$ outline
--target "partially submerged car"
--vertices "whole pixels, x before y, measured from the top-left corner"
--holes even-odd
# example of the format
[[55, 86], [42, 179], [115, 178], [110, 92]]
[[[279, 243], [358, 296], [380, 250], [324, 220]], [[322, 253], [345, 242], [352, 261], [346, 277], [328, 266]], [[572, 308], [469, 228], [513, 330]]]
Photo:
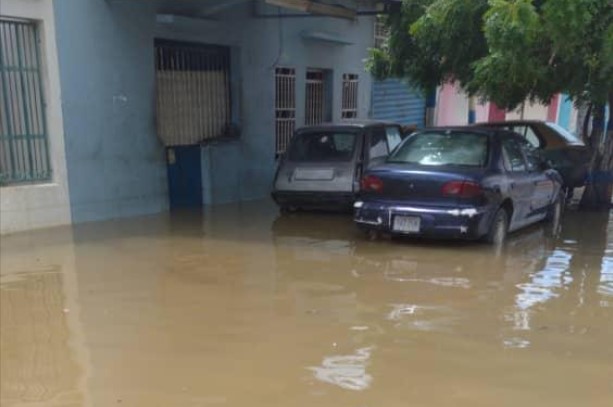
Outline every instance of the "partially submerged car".
[[383, 161], [388, 155], [402, 140], [400, 125], [377, 122], [347, 122], [335, 124], [326, 124], [303, 128], [296, 131], [286, 152], [280, 159], [274, 180], [272, 196], [276, 203], [284, 210], [318, 208], [350, 209], [359, 191], [362, 173], [375, 164]]
[[568, 189], [570, 193], [573, 189], [584, 185], [588, 171], [590, 159], [590, 154], [588, 149], [582, 141], [564, 128], [554, 123], [542, 121], [518, 120], [512, 121], [485, 123], [479, 123], [475, 126], [500, 129], [512, 131], [520, 135], [536, 148], [542, 151], [543, 158], [551, 163], [552, 167], [558, 171], [564, 180], [564, 187]]
[[363, 177], [360, 198], [355, 204], [354, 221], [365, 231], [405, 235], [473, 239], [483, 239], [492, 243], [502, 243], [508, 233], [547, 218], [559, 219], [564, 203], [560, 174], [542, 161], [532, 145], [521, 136], [505, 130], [464, 127], [423, 130], [409, 136], [390, 154], [385, 164], [368, 170]]

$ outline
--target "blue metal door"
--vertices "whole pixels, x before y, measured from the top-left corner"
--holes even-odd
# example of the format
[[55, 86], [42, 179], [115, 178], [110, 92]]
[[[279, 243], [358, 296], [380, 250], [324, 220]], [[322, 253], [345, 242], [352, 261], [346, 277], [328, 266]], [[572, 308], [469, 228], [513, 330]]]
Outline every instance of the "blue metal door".
[[398, 79], [387, 79], [380, 81], [373, 81], [372, 108], [372, 118], [375, 119], [390, 122], [394, 122], [406, 125], [415, 125], [418, 127], [424, 127], [426, 104], [425, 98], [418, 91], [413, 89], [406, 83]]
[[176, 146], [167, 148], [167, 164], [168, 184], [170, 208], [173, 209], [178, 208], [199, 207], [203, 204], [202, 189], [201, 154], [200, 145], [191, 145], [189, 146]]

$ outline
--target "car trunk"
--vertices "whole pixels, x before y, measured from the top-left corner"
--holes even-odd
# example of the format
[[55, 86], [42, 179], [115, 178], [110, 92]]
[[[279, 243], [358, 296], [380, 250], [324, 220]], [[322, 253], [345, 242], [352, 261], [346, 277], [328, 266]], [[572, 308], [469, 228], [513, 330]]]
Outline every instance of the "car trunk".
[[457, 195], [444, 194], [443, 189], [447, 183], [456, 182], [459, 186], [463, 182], [477, 183], [480, 178], [481, 170], [466, 170], [455, 168], [432, 168], [432, 166], [425, 166], [405, 164], [389, 164], [368, 172], [368, 175], [378, 177], [382, 183], [382, 188], [378, 191], [362, 191], [363, 196], [378, 199], [406, 202], [408, 204], [431, 204], [443, 206], [454, 205], [461, 203], [468, 203], [476, 197], [461, 198]]
[[354, 162], [334, 163], [321, 162], [319, 163], [299, 163], [285, 162], [280, 170], [275, 183], [275, 189], [281, 191], [323, 192], [352, 192], [354, 181], [356, 168]]

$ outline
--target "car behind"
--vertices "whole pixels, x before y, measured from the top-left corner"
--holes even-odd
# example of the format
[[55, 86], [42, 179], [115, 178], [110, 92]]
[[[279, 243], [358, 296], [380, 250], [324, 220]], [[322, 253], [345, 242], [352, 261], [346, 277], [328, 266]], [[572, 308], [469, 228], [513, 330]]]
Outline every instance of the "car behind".
[[502, 243], [508, 233], [547, 218], [559, 217], [563, 206], [562, 183], [560, 175], [541, 161], [532, 146], [523, 138], [511, 132], [493, 129], [451, 128], [447, 129], [432, 129], [415, 133], [402, 142], [383, 164], [367, 171], [362, 179], [360, 198], [355, 204], [354, 220], [362, 230], [403, 235], [474, 239], [484, 239], [492, 243]]
[[584, 185], [588, 171], [591, 156], [589, 150], [582, 141], [567, 130], [557, 124], [545, 121], [527, 120], [484, 123], [479, 123], [475, 126], [513, 131], [526, 139], [529, 143], [542, 152], [543, 158], [551, 163], [552, 167], [558, 171], [562, 177], [565, 187], [570, 193], [573, 189]]
[[400, 125], [375, 122], [348, 122], [350, 123], [328, 124], [303, 128], [296, 131], [285, 154], [281, 157], [273, 184], [272, 197], [282, 210], [323, 208], [324, 209], [350, 209], [359, 191], [360, 181], [363, 171], [385, 159], [391, 150], [402, 141]]

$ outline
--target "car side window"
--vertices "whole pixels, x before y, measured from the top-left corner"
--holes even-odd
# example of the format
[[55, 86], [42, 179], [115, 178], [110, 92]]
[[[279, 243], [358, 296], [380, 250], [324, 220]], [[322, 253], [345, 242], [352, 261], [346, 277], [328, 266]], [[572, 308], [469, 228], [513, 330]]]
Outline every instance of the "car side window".
[[531, 126], [527, 125], [513, 125], [512, 131], [520, 135], [536, 148], [539, 148], [541, 145], [540, 139], [536, 134]]
[[526, 131], [524, 136], [527, 141], [534, 147], [537, 148], [541, 147], [541, 142], [539, 138], [531, 126], [526, 126]]
[[536, 148], [532, 144], [524, 140], [520, 140], [522, 141], [518, 141], [521, 149], [525, 155], [526, 159], [527, 167], [529, 171], [538, 171], [540, 168], [540, 164], [541, 160], [538, 152]]
[[504, 160], [506, 169], [510, 172], [524, 172], [527, 170], [526, 165], [523, 154], [520, 147], [514, 139], [510, 138], [504, 138], [502, 142], [503, 152], [503, 156], [506, 155], [506, 157]]
[[402, 141], [400, 130], [397, 126], [389, 126], [385, 128], [388, 146], [390, 151], [394, 150], [398, 144]]
[[377, 127], [372, 129], [370, 134], [369, 155], [370, 160], [381, 157], [387, 156], [389, 152], [386, 133], [383, 127]]

